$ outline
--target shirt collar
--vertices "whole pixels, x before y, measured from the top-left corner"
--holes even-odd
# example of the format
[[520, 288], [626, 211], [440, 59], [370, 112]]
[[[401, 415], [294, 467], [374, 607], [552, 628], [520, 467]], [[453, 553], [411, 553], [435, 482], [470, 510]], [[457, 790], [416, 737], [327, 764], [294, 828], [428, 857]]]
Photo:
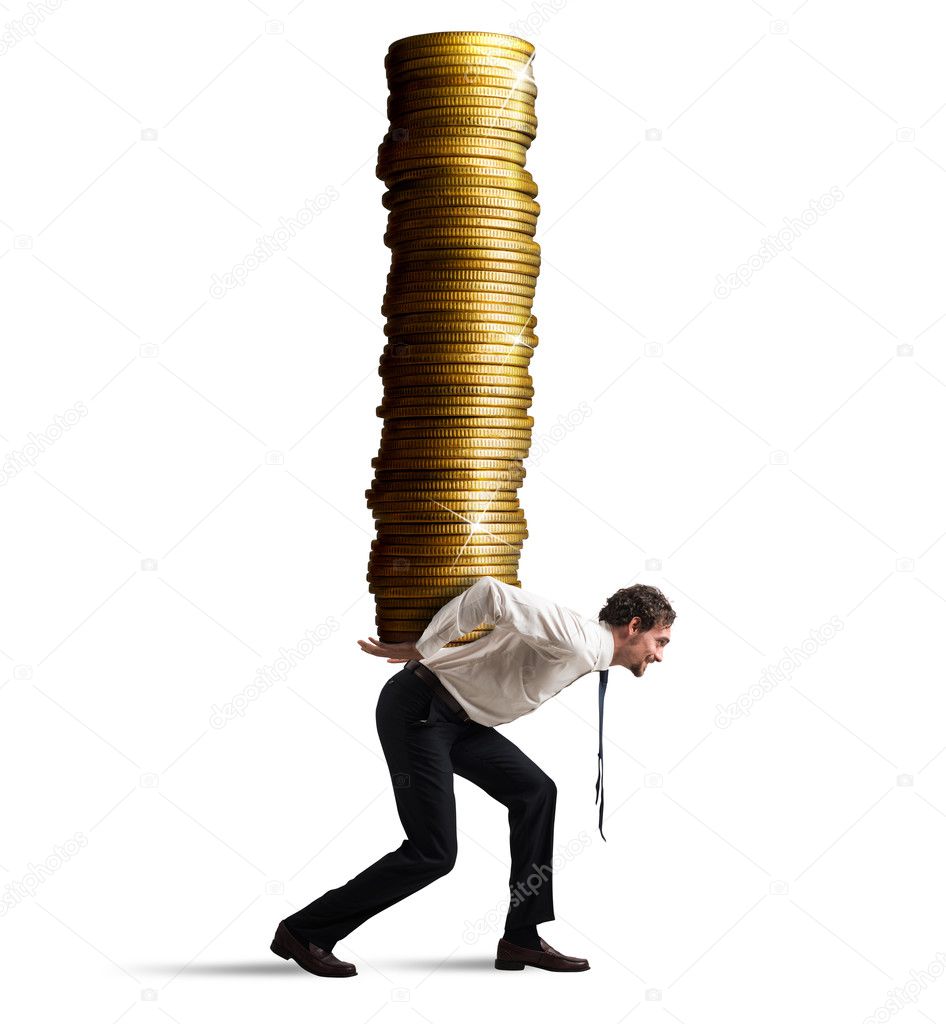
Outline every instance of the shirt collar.
[[599, 671], [608, 669], [613, 658], [614, 654], [614, 643], [613, 634], [609, 625], [605, 622], [598, 621], [597, 624], [601, 632], [601, 646], [599, 656], [593, 670]]

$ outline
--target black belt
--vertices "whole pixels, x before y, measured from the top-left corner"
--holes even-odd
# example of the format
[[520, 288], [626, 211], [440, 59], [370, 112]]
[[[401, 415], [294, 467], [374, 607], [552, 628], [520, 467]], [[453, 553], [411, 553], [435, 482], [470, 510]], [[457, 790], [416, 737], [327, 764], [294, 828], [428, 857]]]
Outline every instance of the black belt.
[[439, 698], [452, 712], [460, 717], [461, 721], [465, 722], [470, 720], [468, 715], [456, 699], [444, 686], [437, 676], [428, 668], [417, 660], [410, 660], [404, 665], [405, 669], [410, 670], [430, 688], [435, 696]]

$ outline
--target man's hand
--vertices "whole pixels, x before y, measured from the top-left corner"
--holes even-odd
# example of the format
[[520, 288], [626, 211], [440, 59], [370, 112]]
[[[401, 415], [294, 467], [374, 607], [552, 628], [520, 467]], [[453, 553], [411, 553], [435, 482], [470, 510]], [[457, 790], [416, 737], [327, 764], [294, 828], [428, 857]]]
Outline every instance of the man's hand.
[[364, 652], [380, 657], [386, 657], [388, 662], [399, 663], [411, 660], [421, 660], [421, 654], [411, 642], [391, 643], [384, 643], [375, 638], [369, 638], [369, 641], [358, 640], [357, 642]]

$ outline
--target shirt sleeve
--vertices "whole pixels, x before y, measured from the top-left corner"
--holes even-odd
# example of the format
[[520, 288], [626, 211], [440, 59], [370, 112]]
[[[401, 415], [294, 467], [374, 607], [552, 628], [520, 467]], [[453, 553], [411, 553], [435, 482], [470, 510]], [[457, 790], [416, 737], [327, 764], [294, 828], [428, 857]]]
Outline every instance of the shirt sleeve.
[[481, 624], [515, 631], [534, 649], [547, 654], [565, 656], [572, 654], [581, 635], [577, 614], [538, 595], [487, 576], [481, 578], [469, 588], [449, 601], [436, 613], [415, 645], [424, 660], [448, 643], [471, 631]]

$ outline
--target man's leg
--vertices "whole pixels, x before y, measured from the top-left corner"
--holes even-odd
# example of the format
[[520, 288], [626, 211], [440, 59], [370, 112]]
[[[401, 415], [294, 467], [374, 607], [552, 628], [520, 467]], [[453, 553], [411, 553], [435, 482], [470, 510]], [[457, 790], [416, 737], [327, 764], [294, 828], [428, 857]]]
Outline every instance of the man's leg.
[[456, 812], [448, 736], [426, 725], [432, 698], [425, 684], [411, 673], [402, 670], [384, 685], [377, 704], [376, 719], [378, 733], [393, 784], [397, 810], [407, 837], [399, 846], [338, 888], [333, 889], [284, 920], [287, 928], [304, 942], [310, 941], [327, 950], [369, 918], [451, 871], [457, 856]]
[[451, 758], [456, 774], [471, 781], [509, 809], [511, 871], [509, 880], [510, 902], [506, 922], [506, 931], [511, 932], [554, 919], [552, 876], [552, 851], [557, 790], [554, 781], [512, 742], [494, 728], [474, 725], [452, 745]]

